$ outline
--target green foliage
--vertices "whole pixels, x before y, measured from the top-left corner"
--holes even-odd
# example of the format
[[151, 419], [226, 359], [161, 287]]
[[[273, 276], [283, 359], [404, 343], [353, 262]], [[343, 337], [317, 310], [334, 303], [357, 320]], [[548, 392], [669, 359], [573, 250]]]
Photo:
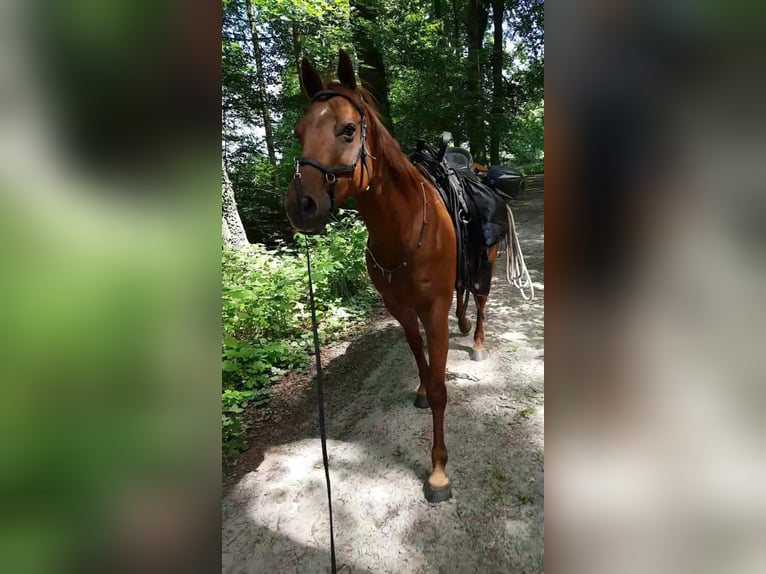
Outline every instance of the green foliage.
[[[222, 93], [224, 158], [249, 240], [258, 244], [241, 251], [223, 252], [223, 307], [224, 337], [222, 347], [224, 390], [222, 397], [224, 441], [231, 454], [242, 447], [241, 437], [246, 428], [243, 409], [266, 401], [270, 382], [288, 369], [304, 365], [311, 338], [306, 298], [307, 283], [302, 248], [307, 238], [292, 235], [281, 202], [300, 150], [292, 131], [308, 106], [298, 81], [298, 63], [304, 55], [327, 80], [334, 77], [339, 47], [350, 53], [359, 70], [374, 64], [358, 60], [365, 52], [360, 43], [374, 46], [382, 57], [388, 93], [389, 114], [395, 136], [406, 154], [419, 136], [435, 143], [444, 129], [453, 132], [455, 144], [476, 149], [479, 161], [488, 154], [490, 133], [499, 143], [500, 160], [518, 166], [527, 176], [543, 170], [544, 85], [543, 0], [515, 0], [505, 3], [503, 18], [502, 90], [495, 90], [492, 79], [493, 29], [489, 18], [484, 35], [469, 42], [469, 30], [483, 28], [470, 15], [491, 13], [492, 3], [461, 0], [451, 2], [423, 0], [250, 0], [257, 40], [253, 42], [246, 0], [223, 0], [222, 41], [223, 86]], [[364, 263], [365, 230], [359, 221], [347, 218], [327, 235], [310, 239], [322, 340], [341, 334], [369, 310], [373, 298]], [[272, 160], [267, 153], [264, 116], [268, 114], [272, 127], [269, 146], [275, 152]], [[265, 91], [256, 79], [256, 53], [260, 54]]]
[[522, 107], [518, 115], [512, 122], [512, 132], [516, 135], [510, 145], [510, 150], [512, 155], [519, 164], [540, 164], [544, 147], [544, 110], [542, 101], [538, 102], [526, 102]]
[[[245, 228], [251, 241], [273, 245], [276, 240], [290, 238], [290, 231], [282, 210], [281, 199], [299, 150], [291, 132], [308, 105], [300, 90], [297, 65], [302, 56], [308, 57], [319, 72], [329, 79], [334, 77], [339, 47], [349, 52], [360, 70], [371, 63], [360, 61], [359, 33], [382, 54], [389, 97], [389, 114], [396, 138], [405, 152], [412, 150], [416, 138], [423, 137], [435, 143], [445, 129], [453, 133], [457, 145], [476, 148], [480, 160], [487, 155], [489, 134], [498, 134], [501, 163], [541, 165], [543, 154], [543, 115], [544, 54], [543, 35], [544, 13], [542, 0], [515, 0], [505, 3], [503, 30], [502, 111], [493, 110], [492, 58], [493, 38], [491, 19], [484, 35], [481, 49], [468, 52], [469, 0], [450, 2], [427, 0], [251, 0], [268, 93], [259, 94], [245, 0], [224, 0], [222, 29], [224, 144], [227, 166]], [[276, 160], [272, 166], [266, 152], [261, 104], [266, 101], [273, 126], [272, 143]], [[361, 13], [368, 8], [376, 13], [374, 20], [366, 20]], [[491, 3], [484, 1], [483, 7], [491, 12]], [[281, 184], [275, 186], [275, 171]]]
[[[271, 250], [258, 243], [243, 249], [224, 249], [222, 259], [222, 318], [223, 324], [222, 357], [223, 382], [222, 397], [222, 421], [224, 449], [231, 456], [243, 448], [242, 435], [246, 429], [245, 408], [264, 404], [268, 399], [268, 386], [290, 369], [304, 367], [312, 342], [310, 312], [307, 299], [307, 283], [305, 252], [295, 253], [282, 246]], [[297, 243], [304, 249], [306, 240], [311, 244], [312, 270], [321, 342], [325, 342], [344, 333], [370, 312], [375, 295], [367, 275], [364, 257], [367, 234], [362, 222], [341, 211], [341, 220], [330, 225], [327, 235], [309, 238], [298, 234]]]
[[544, 173], [544, 162], [542, 161], [516, 166], [522, 173], [526, 177], [534, 175], [539, 175]]

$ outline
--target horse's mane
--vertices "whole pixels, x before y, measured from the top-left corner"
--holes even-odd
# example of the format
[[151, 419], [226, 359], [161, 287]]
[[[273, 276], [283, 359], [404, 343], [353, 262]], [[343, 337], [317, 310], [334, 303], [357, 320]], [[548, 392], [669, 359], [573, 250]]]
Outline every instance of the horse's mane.
[[421, 177], [418, 171], [401, 150], [399, 143], [395, 140], [382, 123], [374, 96], [364, 87], [357, 86], [355, 93], [338, 82], [333, 81], [326, 87], [353, 98], [354, 101], [358, 101], [364, 109], [368, 118], [370, 132], [369, 133], [370, 139], [375, 142], [375, 156], [389, 167], [396, 177], [398, 181], [403, 182], [409, 180], [416, 186]]

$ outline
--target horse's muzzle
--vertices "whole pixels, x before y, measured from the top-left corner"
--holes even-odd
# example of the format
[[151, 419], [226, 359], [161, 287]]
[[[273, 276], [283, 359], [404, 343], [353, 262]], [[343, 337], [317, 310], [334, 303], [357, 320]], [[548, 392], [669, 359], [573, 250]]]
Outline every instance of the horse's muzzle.
[[323, 230], [329, 219], [331, 207], [331, 201], [327, 192], [323, 189], [308, 188], [304, 183], [299, 193], [295, 186], [293, 181], [288, 188], [284, 198], [285, 211], [292, 226], [297, 230], [304, 233], [316, 233]]

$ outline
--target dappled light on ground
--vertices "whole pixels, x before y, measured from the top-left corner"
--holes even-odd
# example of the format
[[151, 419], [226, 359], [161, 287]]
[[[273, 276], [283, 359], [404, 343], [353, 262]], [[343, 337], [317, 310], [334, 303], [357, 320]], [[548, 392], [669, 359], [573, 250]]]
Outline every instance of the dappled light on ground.
[[[387, 318], [378, 322], [371, 331], [352, 340], [326, 367], [327, 418], [337, 553], [340, 572], [541, 572], [543, 561], [543, 288], [533, 302], [525, 302], [504, 280], [504, 258], [500, 256], [486, 312], [486, 360], [477, 363], [468, 358], [473, 335], [460, 336], [454, 314], [450, 319], [450, 349], [447, 367], [448, 401], [445, 426], [453, 500], [435, 506], [424, 501], [423, 482], [430, 470], [431, 410], [419, 411], [411, 405], [418, 382], [415, 364], [400, 327]], [[263, 452], [224, 502], [223, 572], [326, 572], [329, 567], [329, 537], [324, 474], [313, 400], [300, 399], [291, 428], [277, 430], [267, 444], [252, 445]], [[522, 244], [533, 279], [543, 287], [542, 242], [542, 192], [530, 193], [515, 205]], [[468, 309], [475, 324], [474, 303]]]

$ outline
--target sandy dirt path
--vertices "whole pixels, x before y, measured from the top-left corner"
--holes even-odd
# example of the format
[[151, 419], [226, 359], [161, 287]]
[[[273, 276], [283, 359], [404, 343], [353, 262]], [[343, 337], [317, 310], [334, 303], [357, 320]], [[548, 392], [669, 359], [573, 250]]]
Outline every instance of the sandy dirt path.
[[[475, 363], [468, 358], [473, 335], [461, 336], [453, 315], [447, 376], [448, 396], [445, 425], [453, 499], [434, 506], [423, 498], [423, 483], [430, 469], [431, 412], [417, 410], [412, 403], [418, 382], [416, 366], [401, 329], [393, 319], [379, 316], [364, 334], [322, 353], [326, 361], [327, 415], [338, 571], [348, 573], [539, 573], [543, 571], [543, 194], [541, 190], [529, 190], [513, 205], [522, 246], [536, 289], [536, 300], [528, 304], [505, 281], [505, 260], [499, 256], [486, 313], [486, 360]], [[272, 408], [251, 436], [251, 449], [240, 461], [241, 470], [223, 502], [223, 573], [329, 573], [328, 515], [314, 397], [306, 382], [296, 381], [276, 390]], [[472, 302], [468, 312], [475, 323], [475, 308]]]

